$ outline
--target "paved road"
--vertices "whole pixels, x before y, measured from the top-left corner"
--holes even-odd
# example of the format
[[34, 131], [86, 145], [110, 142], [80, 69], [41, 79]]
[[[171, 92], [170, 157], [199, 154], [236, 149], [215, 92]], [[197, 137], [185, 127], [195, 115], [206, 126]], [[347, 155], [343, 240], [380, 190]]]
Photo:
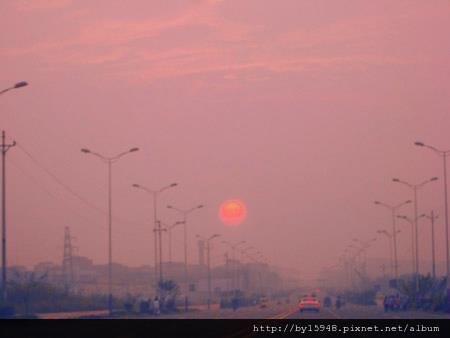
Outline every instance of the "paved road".
[[205, 309], [186, 312], [181, 312], [174, 314], [161, 315], [157, 317], [150, 315], [129, 315], [121, 317], [131, 319], [139, 318], [180, 319], [254, 319], [273, 318], [285, 313], [287, 310], [286, 304], [269, 304], [268, 306], [262, 308], [258, 306], [246, 307], [241, 307], [235, 311], [231, 309], [221, 309], [217, 307], [214, 309], [209, 310]]
[[389, 312], [385, 313], [383, 308], [375, 306], [366, 306], [347, 304], [345, 306], [338, 310], [334, 308], [323, 308], [319, 313], [309, 312], [301, 313], [295, 309], [285, 310], [287, 311], [278, 318], [282, 319], [450, 319], [450, 314], [440, 313], [435, 313], [419, 311]]
[[[323, 308], [319, 313], [311, 312], [300, 313], [295, 306], [291, 304], [281, 303], [269, 303], [267, 307], [262, 308], [258, 306], [248, 307], [242, 307], [234, 311], [231, 309], [221, 309], [217, 306], [213, 306], [210, 311], [205, 307], [199, 307], [186, 312], [156, 316], [152, 315], [124, 315], [116, 318], [139, 319], [240, 319], [344, 319], [450, 319], [450, 314], [425, 312], [419, 311], [393, 312], [385, 313], [382, 308], [375, 306], [366, 306], [347, 304], [339, 310], [332, 308]], [[37, 315], [43, 319], [55, 319], [78, 318], [82, 316], [91, 316], [99, 318], [107, 318], [107, 311], [83, 311], [81, 312], [51, 313]]]

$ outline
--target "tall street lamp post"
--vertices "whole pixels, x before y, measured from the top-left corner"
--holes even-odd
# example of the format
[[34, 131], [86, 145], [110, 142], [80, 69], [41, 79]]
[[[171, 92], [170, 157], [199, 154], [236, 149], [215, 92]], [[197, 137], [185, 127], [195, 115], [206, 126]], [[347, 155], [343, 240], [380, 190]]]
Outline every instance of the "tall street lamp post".
[[[161, 223], [157, 217], [157, 204], [159, 195], [164, 191], [178, 185], [177, 183], [172, 183], [157, 190], [153, 190], [139, 184], [133, 184], [132, 187], [142, 190], [149, 194], [153, 196], [153, 205], [154, 227], [153, 231], [154, 233], [154, 251], [155, 281], [155, 294], [158, 289], [158, 274], [159, 276], [159, 281], [163, 281], [162, 264], [162, 242], [161, 238], [163, 229], [161, 227]], [[158, 253], [158, 246], [159, 248], [159, 256]], [[159, 270], [158, 267], [158, 261], [159, 263]], [[159, 243], [157, 242], [159, 237]]]
[[109, 315], [112, 316], [112, 263], [112, 164], [118, 161], [122, 157], [127, 154], [138, 151], [139, 149], [135, 147], [127, 151], [122, 152], [115, 156], [110, 157], [104, 156], [100, 154], [85, 148], [81, 149], [82, 153], [89, 154], [96, 156], [101, 159], [101, 161], [107, 164], [108, 170], [108, 227], [109, 231], [108, 240], [109, 245], [108, 254], [108, 305]]
[[168, 236], [168, 259], [169, 263], [172, 263], [172, 230], [177, 226], [181, 224], [184, 224], [184, 221], [178, 221], [170, 225], [165, 225], [167, 226]]
[[192, 212], [196, 210], [204, 207], [204, 205], [199, 205], [194, 207], [190, 209], [180, 209], [175, 207], [171, 205], [167, 205], [167, 208], [172, 209], [176, 211], [180, 214], [182, 215], [183, 219], [184, 241], [184, 257], [185, 283], [185, 311], [188, 311], [188, 294], [189, 290], [188, 279], [188, 264], [187, 251], [188, 253], [187, 246], [187, 216]]
[[434, 222], [438, 217], [439, 216], [434, 213], [434, 210], [431, 210], [430, 215], [425, 215], [425, 217], [431, 221], [431, 239], [432, 259], [432, 274], [433, 278], [436, 278], [436, 271], [435, 252], [435, 239]]
[[415, 240], [415, 225], [417, 224], [418, 220], [419, 219], [425, 217], [425, 214], [421, 214], [423, 215], [418, 216], [414, 219], [410, 219], [410, 218], [404, 215], [399, 215], [396, 217], [406, 221], [411, 225], [412, 241], [411, 245], [412, 255], [412, 274], [414, 275], [416, 294], [419, 290], [419, 281], [417, 269], [417, 262], [415, 261], [418, 257], [417, 252], [417, 243]]
[[[393, 236], [389, 231], [385, 230], [377, 230], [377, 233], [385, 235], [388, 239], [389, 245], [389, 252], [390, 262], [391, 274], [391, 278], [394, 274], [394, 270], [393, 253], [393, 249], [392, 240]], [[397, 231], [398, 234], [401, 231]]]
[[238, 289], [239, 285], [239, 280], [238, 267], [236, 253], [236, 249], [241, 245], [246, 243], [246, 241], [242, 241], [235, 243], [234, 244], [227, 241], [222, 241], [222, 243], [228, 245], [232, 250], [233, 269], [232, 280], [232, 289], [234, 290]]
[[[6, 302], [7, 294], [7, 278], [6, 243], [6, 154], [8, 150], [12, 147], [16, 145], [15, 141], [11, 144], [5, 144], [5, 131], [2, 131], [2, 144], [0, 145], [2, 154], [2, 236], [1, 240], [2, 244], [2, 281], [1, 296], [4, 302]], [[0, 95], [5, 93], [10, 90], [20, 88], [28, 85], [28, 83], [24, 81], [21, 81], [10, 87], [0, 91]]]
[[444, 192], [444, 198], [445, 220], [445, 230], [446, 252], [446, 270], [447, 292], [447, 302], [450, 303], [450, 264], [449, 241], [449, 225], [448, 204], [448, 200], [447, 177], [447, 168], [446, 161], [447, 157], [450, 153], [450, 150], [441, 150], [429, 145], [419, 141], [415, 142], [416, 146], [424, 147], [428, 148], [432, 150], [437, 154], [442, 157], [443, 163], [443, 172], [444, 178], [443, 182]]
[[398, 265], [397, 244], [397, 238], [396, 233], [397, 235], [396, 226], [396, 214], [397, 210], [403, 206], [412, 202], [411, 200], [407, 200], [407, 201], [400, 203], [396, 205], [391, 205], [378, 201], [374, 201], [374, 204], [382, 206], [390, 210], [391, 211], [392, 221], [392, 231], [393, 236], [392, 238], [393, 244], [394, 276], [394, 277], [397, 281], [398, 277]]
[[371, 245], [377, 238], [373, 238], [367, 241], [362, 241], [358, 239], [356, 239], [356, 242], [358, 242], [360, 246], [359, 250], [359, 254], [363, 253], [363, 265], [364, 273], [367, 273], [367, 250]]
[[196, 236], [201, 239], [206, 243], [207, 257], [207, 261], [208, 281], [208, 296], [207, 305], [208, 311], [210, 308], [212, 298], [211, 277], [211, 269], [210, 254], [211, 248], [210, 244], [211, 240], [220, 236], [219, 234], [215, 234], [209, 237], [210, 238], [205, 239], [198, 235]]
[[415, 273], [419, 276], [419, 252], [418, 229], [418, 203], [417, 198], [418, 200], [417, 194], [418, 190], [428, 183], [435, 181], [439, 178], [433, 177], [429, 179], [422, 182], [418, 184], [411, 184], [398, 178], [392, 178], [393, 182], [400, 183], [408, 187], [413, 190], [414, 196], [414, 230], [416, 255], [415, 260]]

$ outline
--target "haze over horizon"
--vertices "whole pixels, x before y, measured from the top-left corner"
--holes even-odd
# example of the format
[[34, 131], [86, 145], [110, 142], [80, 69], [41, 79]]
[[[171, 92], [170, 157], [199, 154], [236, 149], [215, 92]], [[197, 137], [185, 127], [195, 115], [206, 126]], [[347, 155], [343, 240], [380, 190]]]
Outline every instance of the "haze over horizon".
[[[450, 124], [450, 3], [446, 1], [282, 1], [235, 0], [155, 1], [98, 1], [46, 0], [24, 1], [4, 0], [0, 14], [2, 29], [0, 48], [1, 90], [23, 79], [31, 85], [0, 97], [0, 128], [19, 144], [7, 154], [8, 265], [30, 266], [42, 261], [62, 261], [64, 226], [69, 226], [82, 256], [90, 257], [97, 263], [107, 263], [107, 167], [96, 158], [79, 152], [84, 147], [109, 156], [137, 146], [141, 151], [126, 156], [113, 166], [113, 260], [130, 266], [153, 264], [152, 197], [131, 187], [134, 182], [156, 189], [176, 181], [180, 185], [162, 193], [158, 210], [164, 223], [179, 221], [178, 215], [165, 207], [168, 203], [186, 209], [203, 203], [206, 207], [189, 215], [189, 262], [197, 261], [196, 233], [207, 236], [217, 233], [230, 242], [244, 240], [261, 251], [272, 264], [294, 268], [314, 277], [325, 266], [334, 265], [352, 239], [370, 240], [378, 229], [392, 229], [388, 211], [373, 205], [374, 199], [393, 204], [412, 198], [411, 190], [390, 181], [394, 176], [416, 183], [437, 175], [439, 179], [419, 191], [419, 213], [434, 211], [441, 216], [436, 224], [437, 258], [444, 260], [442, 163], [434, 153], [412, 145], [417, 140], [450, 150], [449, 128]], [[223, 201], [236, 198], [246, 203], [247, 219], [240, 226], [225, 226], [218, 218], [218, 208]], [[399, 260], [410, 258], [410, 225], [399, 222]], [[420, 222], [420, 254], [429, 257], [430, 245], [429, 221]], [[368, 252], [371, 257], [388, 258], [388, 242], [381, 236]], [[182, 229], [173, 229], [173, 260], [182, 261]], [[225, 247], [218, 242], [214, 247], [213, 265], [223, 261]], [[48, 175], [48, 170], [74, 192], [70, 193]], [[407, 206], [400, 212], [412, 216], [412, 207]]]

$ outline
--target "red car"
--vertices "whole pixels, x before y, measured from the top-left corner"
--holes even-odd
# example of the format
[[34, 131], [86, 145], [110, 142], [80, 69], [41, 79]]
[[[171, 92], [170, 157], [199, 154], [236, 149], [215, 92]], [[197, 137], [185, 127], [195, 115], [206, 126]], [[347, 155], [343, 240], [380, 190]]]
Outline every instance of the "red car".
[[316, 297], [310, 296], [305, 296], [299, 301], [298, 306], [300, 312], [308, 311], [312, 311], [319, 312], [321, 307], [321, 302]]

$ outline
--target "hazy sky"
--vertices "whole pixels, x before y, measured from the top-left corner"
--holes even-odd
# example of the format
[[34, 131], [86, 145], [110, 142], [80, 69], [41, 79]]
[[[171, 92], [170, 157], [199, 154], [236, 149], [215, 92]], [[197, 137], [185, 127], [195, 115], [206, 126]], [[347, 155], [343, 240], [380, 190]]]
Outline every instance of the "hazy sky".
[[[118, 161], [113, 170], [114, 207], [113, 260], [132, 265], [153, 263], [152, 211], [151, 196], [130, 187], [134, 182], [156, 188], [175, 181], [179, 186], [163, 194], [160, 205], [161, 218], [167, 222], [177, 221], [177, 215], [164, 207], [168, 203], [187, 209], [202, 202], [207, 206], [189, 217], [190, 261], [197, 260], [194, 235], [219, 233], [229, 241], [245, 240], [265, 254], [273, 263], [294, 267], [309, 275], [333, 263], [352, 238], [371, 239], [380, 228], [390, 229], [389, 211], [373, 206], [374, 198], [391, 204], [413, 197], [406, 187], [390, 182], [393, 175], [415, 183], [436, 175], [442, 178], [441, 163], [435, 153], [412, 146], [416, 138], [441, 148], [450, 147], [450, 1], [350, 1], [248, 0], [137, 1], [2, 0], [0, 15], [0, 90], [22, 79], [31, 85], [0, 97], [0, 126], [40, 163], [40, 168], [18, 146], [8, 152], [8, 264], [32, 265], [43, 260], [61, 262], [64, 228], [69, 225], [82, 255], [92, 257], [97, 264], [107, 262], [107, 217], [79, 200], [53, 181], [41, 167], [45, 167], [89, 203], [106, 211], [106, 166], [97, 159], [79, 152], [83, 146], [110, 156], [137, 145], [141, 150]], [[443, 258], [443, 190], [441, 181], [426, 186], [419, 194], [420, 213], [434, 208], [441, 217], [437, 225], [438, 253]], [[247, 219], [240, 227], [225, 227], [216, 217], [221, 201], [236, 197], [247, 204]], [[410, 233], [408, 225], [399, 225], [403, 230], [399, 240], [399, 258], [410, 258]], [[429, 257], [429, 223], [421, 223], [421, 250]], [[182, 259], [182, 231], [174, 230], [174, 259]], [[372, 256], [387, 257], [387, 243], [383, 237], [369, 252]], [[214, 262], [220, 262], [225, 248], [219, 244], [215, 247]]]

